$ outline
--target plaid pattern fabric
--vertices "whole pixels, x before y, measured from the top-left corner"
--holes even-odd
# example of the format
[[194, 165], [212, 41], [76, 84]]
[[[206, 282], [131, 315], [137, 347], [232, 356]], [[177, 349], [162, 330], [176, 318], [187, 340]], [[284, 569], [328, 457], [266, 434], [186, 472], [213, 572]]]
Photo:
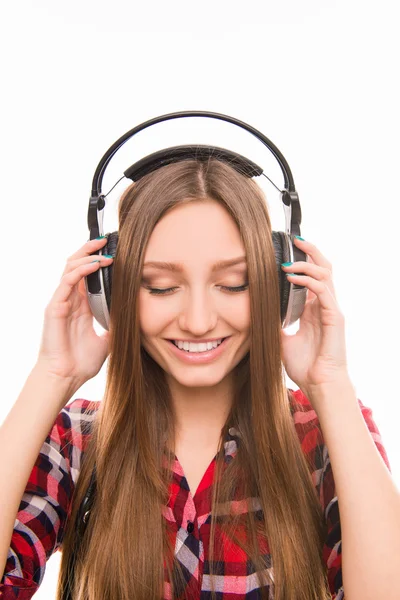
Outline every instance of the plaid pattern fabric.
[[[42, 447], [26, 486], [15, 522], [5, 570], [0, 583], [0, 600], [30, 600], [43, 580], [47, 560], [61, 546], [71, 497], [80, 472], [80, 462], [90, 437], [91, 424], [100, 402], [76, 398], [62, 409]], [[176, 556], [181, 563], [187, 586], [179, 592], [181, 600], [194, 599], [205, 600], [211, 597], [208, 555], [208, 543], [211, 525], [210, 494], [216, 457], [211, 461], [193, 497], [181, 467], [175, 455], [173, 480], [168, 506], [164, 507], [164, 515], [167, 520], [169, 533], [173, 536]], [[291, 404], [292, 416], [302, 449], [315, 466], [312, 473], [312, 478], [326, 518], [328, 533], [323, 550], [323, 557], [326, 564], [332, 600], [344, 600], [341, 565], [341, 533], [337, 498], [329, 456], [315, 412], [305, 395], [299, 390], [294, 390], [295, 401], [303, 405], [304, 413]], [[218, 544], [223, 556], [215, 558], [220, 564], [216, 582], [217, 598], [223, 600], [256, 600], [259, 596], [255, 574], [242, 550], [234, 544], [227, 551], [221, 538]], [[390, 472], [391, 470], [378, 427], [372, 418], [372, 411], [358, 400], [361, 412], [377, 448]], [[225, 466], [235, 457], [241, 439], [235, 429], [231, 428], [224, 444]], [[260, 549], [267, 562], [273, 581], [273, 568], [268, 551], [268, 546], [261, 538]], [[170, 581], [165, 573], [164, 600], [171, 600]], [[245, 510], [246, 504], [242, 499], [236, 502], [236, 510]], [[256, 511], [261, 508], [256, 497], [249, 504]], [[270, 598], [273, 598], [273, 584], [269, 589]], [[88, 408], [89, 414], [83, 414]]]

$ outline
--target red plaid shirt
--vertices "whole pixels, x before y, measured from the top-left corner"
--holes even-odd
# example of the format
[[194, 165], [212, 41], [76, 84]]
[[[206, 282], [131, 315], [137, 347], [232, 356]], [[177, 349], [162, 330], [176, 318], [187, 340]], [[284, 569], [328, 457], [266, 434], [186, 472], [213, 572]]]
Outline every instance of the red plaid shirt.
[[[100, 402], [76, 398], [62, 409], [42, 447], [26, 486], [15, 522], [4, 575], [0, 582], [0, 600], [28, 600], [34, 595], [43, 580], [47, 560], [59, 549], [62, 542], [70, 500], [80, 472], [80, 462], [90, 437], [90, 427]], [[175, 541], [175, 553], [186, 575], [187, 585], [181, 596], [203, 599], [210, 598], [210, 581], [208, 567], [208, 543], [211, 523], [210, 506], [210, 495], [216, 456], [210, 463], [193, 498], [179, 460], [175, 457], [174, 474], [169, 503], [163, 512]], [[313, 467], [312, 478], [326, 518], [328, 533], [323, 552], [332, 599], [344, 600], [341, 565], [341, 534], [337, 496], [329, 456], [315, 411], [301, 390], [295, 390], [294, 394], [296, 401], [304, 405], [305, 412], [298, 411], [291, 405], [292, 414], [303, 452], [311, 458]], [[216, 579], [218, 598], [228, 600], [256, 599], [259, 588], [253, 572], [249, 571], [246, 554], [234, 544], [228, 550], [223, 550], [223, 567]], [[358, 400], [361, 411], [375, 444], [390, 472], [391, 470], [378, 428], [372, 417], [372, 411]], [[232, 427], [224, 444], [226, 465], [235, 457], [240, 438]], [[166, 574], [164, 596], [166, 600], [171, 598], [169, 581]], [[262, 545], [261, 553], [269, 559], [268, 546]], [[260, 509], [255, 498], [254, 510]], [[273, 579], [273, 565], [269, 569]], [[89, 415], [82, 414], [89, 408]]]

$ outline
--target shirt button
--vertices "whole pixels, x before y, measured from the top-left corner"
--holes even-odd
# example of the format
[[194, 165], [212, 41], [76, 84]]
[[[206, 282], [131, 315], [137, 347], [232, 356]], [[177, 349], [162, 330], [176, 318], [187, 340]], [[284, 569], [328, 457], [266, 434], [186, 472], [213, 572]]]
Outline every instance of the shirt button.
[[188, 521], [187, 526], [187, 531], [190, 533], [192, 533], [194, 529], [194, 524], [192, 522]]

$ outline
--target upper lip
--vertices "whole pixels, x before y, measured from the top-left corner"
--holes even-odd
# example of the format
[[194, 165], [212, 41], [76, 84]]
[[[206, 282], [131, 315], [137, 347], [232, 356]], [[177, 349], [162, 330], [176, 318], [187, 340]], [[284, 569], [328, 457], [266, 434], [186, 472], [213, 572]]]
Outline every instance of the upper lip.
[[[168, 338], [172, 341], [179, 341], [193, 343], [206, 343], [224, 339], [224, 337], [216, 337], [216, 338], [205, 339], [195, 340], [188, 339], [172, 338]], [[230, 336], [225, 336], [225, 337], [229, 337]]]

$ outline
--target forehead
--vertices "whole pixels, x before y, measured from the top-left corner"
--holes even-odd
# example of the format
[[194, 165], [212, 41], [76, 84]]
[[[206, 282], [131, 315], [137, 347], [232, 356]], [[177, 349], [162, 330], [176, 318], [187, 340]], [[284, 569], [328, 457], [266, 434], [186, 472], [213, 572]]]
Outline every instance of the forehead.
[[[187, 267], [195, 262], [212, 268], [216, 262], [245, 256], [245, 249], [237, 226], [233, 218], [219, 203], [212, 201], [196, 201], [179, 205], [170, 210], [156, 225], [151, 234], [145, 253], [145, 264], [152, 262], [159, 262], [180, 263], [181, 267]], [[224, 265], [219, 264], [218, 268]]]

